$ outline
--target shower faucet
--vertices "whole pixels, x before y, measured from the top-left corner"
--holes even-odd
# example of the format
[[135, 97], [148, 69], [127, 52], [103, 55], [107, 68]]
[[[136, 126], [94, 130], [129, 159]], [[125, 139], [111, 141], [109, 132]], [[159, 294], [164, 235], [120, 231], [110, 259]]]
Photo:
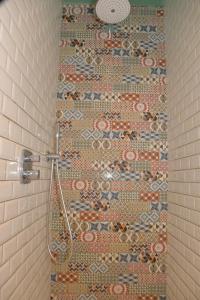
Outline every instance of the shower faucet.
[[20, 182], [23, 184], [27, 184], [31, 182], [32, 180], [36, 180], [40, 179], [40, 170], [33, 170], [33, 162], [40, 162], [40, 156], [38, 155], [32, 155], [34, 154], [30, 151], [26, 149], [25, 148], [22, 152], [22, 153], [19, 164]]

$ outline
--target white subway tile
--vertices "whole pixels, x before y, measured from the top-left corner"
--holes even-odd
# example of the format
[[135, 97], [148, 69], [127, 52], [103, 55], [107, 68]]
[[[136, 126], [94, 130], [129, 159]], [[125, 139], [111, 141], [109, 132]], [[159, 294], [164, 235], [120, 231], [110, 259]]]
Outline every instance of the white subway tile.
[[17, 285], [16, 282], [17, 278], [16, 280], [16, 274], [13, 275], [13, 276], [9, 278], [9, 279], [3, 286], [1, 290], [1, 293], [2, 299], [7, 300], [9, 300], [11, 295], [15, 289]]
[[0, 79], [1, 77], [0, 84], [0, 90], [7, 95], [11, 97], [12, 95], [12, 81], [10, 77], [8, 76], [6, 72], [4, 72], [0, 67]]
[[10, 122], [9, 127], [9, 136], [10, 140], [16, 143], [21, 144], [22, 144], [22, 128], [16, 124], [12, 122]]
[[11, 199], [13, 196], [13, 186], [12, 182], [6, 181], [0, 181], [0, 191], [1, 189], [0, 198], [0, 202], [6, 201]]
[[[29, 148], [34, 152], [45, 152], [50, 146], [48, 145], [52, 131], [51, 125], [54, 120], [55, 94], [56, 88], [58, 48], [54, 47], [57, 43], [58, 38], [56, 34], [58, 26], [61, 1], [55, 2], [51, 0], [46, 3], [38, 1], [11, 0], [13, 1], [4, 1], [5, 5], [0, 6], [0, 54], [1, 58], [0, 65], [0, 119], [0, 229], [0, 299], [9, 300], [19, 299], [26, 300], [36, 299], [40, 300], [49, 299], [49, 272], [50, 262], [46, 260], [47, 255], [46, 246], [46, 200], [49, 183], [47, 170], [42, 168], [42, 176], [45, 180], [36, 182], [26, 185], [20, 184], [17, 172], [18, 164], [22, 149]], [[45, 55], [49, 49], [53, 49], [49, 56]], [[41, 166], [50, 167], [47, 163], [42, 162]], [[36, 164], [33, 168], [40, 168], [40, 164]], [[44, 194], [36, 194], [44, 191]], [[26, 256], [27, 261], [23, 261]]]
[[6, 117], [1, 114], [0, 115], [0, 136], [8, 138], [9, 136], [9, 121]]
[[20, 12], [16, 4], [17, 1], [11, 1], [11, 3], [6, 3], [6, 5], [11, 17], [11, 20], [14, 20], [15, 24], [15, 26], [18, 26], [19, 20]]
[[16, 57], [15, 61], [16, 63], [19, 67], [19, 68], [25, 77], [26, 75], [27, 77], [28, 67], [28, 63], [26, 62], [25, 58], [22, 53], [22, 52], [17, 49], [16, 53]]
[[3, 223], [4, 219], [4, 205], [5, 207], [4, 203], [0, 203], [0, 224]]
[[0, 156], [2, 159], [15, 160], [15, 147], [16, 147], [15, 143], [12, 142], [6, 139], [0, 137]]
[[199, 218], [199, 213], [200, 207], [199, 200], [200, 192], [199, 185], [200, 153], [199, 107], [199, 96], [200, 92], [199, 83], [199, 63], [200, 57], [197, 52], [199, 45], [199, 21], [199, 12], [197, 2], [190, 3], [185, 0], [176, 0], [178, 1], [166, 0], [167, 12], [166, 24], [167, 38], [168, 66], [169, 85], [168, 90], [168, 109], [170, 117], [169, 136], [170, 145], [169, 146], [170, 159], [169, 166], [169, 193], [168, 197], [169, 205], [168, 228], [169, 233], [168, 252], [168, 272], [167, 295], [170, 300], [176, 300], [189, 299], [197, 300], [199, 297], [200, 276], [199, 271], [199, 241], [200, 237], [199, 228], [200, 223]]
[[12, 38], [11, 36], [5, 27], [1, 24], [0, 27], [0, 44], [3, 45], [3, 46], [7, 52], [11, 57], [14, 57], [15, 55], [16, 47], [15, 43]]
[[0, 286], [1, 288], [3, 284], [9, 279], [10, 275], [10, 263], [8, 262], [4, 264], [5, 265], [0, 266]]
[[0, 58], [1, 56], [0, 62], [0, 66], [2, 69], [6, 69], [7, 61], [7, 53], [5, 49], [0, 45]]
[[23, 227], [23, 216], [19, 216], [13, 219], [12, 220], [12, 234], [13, 236], [17, 234], [22, 231]]
[[4, 220], [7, 221], [16, 217], [17, 217], [18, 213], [18, 199], [14, 199], [10, 201], [7, 201], [5, 204], [5, 211]]
[[7, 72], [13, 81], [14, 82], [19, 85], [21, 81], [21, 73], [19, 68], [17, 64], [15, 64], [15, 63], [8, 55], [7, 62]]
[[12, 98], [15, 103], [22, 108], [24, 108], [25, 100], [25, 96], [22, 90], [14, 83], [13, 85], [12, 94]]
[[9, 221], [0, 225], [0, 229], [1, 233], [0, 238], [0, 245], [1, 245], [11, 238], [12, 236], [12, 226], [11, 221]]
[[0, 160], [0, 180], [5, 180], [6, 178], [6, 161], [4, 160]]
[[10, 24], [11, 18], [8, 10], [6, 6], [7, 5], [0, 5], [0, 19], [2, 23], [6, 28], [9, 32], [10, 28]]
[[3, 106], [2, 113], [8, 118], [16, 122], [17, 120], [18, 108], [16, 104], [11, 100], [8, 97], [4, 96], [3, 102]]
[[1, 244], [0, 249], [0, 267], [2, 265], [3, 257], [3, 246]]
[[[24, 39], [19, 29], [16, 25], [16, 23], [11, 20], [10, 31], [10, 33], [16, 45], [16, 46], [19, 54], [19, 49], [22, 53], [23, 51], [24, 43]], [[18, 64], [17, 64], [19, 69], [22, 67]]]
[[27, 97], [29, 97], [31, 94], [31, 86], [29, 82], [26, 77], [22, 74], [21, 79], [21, 88], [24, 92]]
[[16, 253], [17, 249], [17, 238], [15, 237], [11, 239], [7, 242], [3, 244], [3, 263], [5, 262]]
[[28, 122], [29, 118], [27, 114], [28, 113], [23, 112], [25, 111], [19, 108], [18, 110], [17, 123], [20, 124], [21, 127], [26, 129], [27, 127], [28, 129]]

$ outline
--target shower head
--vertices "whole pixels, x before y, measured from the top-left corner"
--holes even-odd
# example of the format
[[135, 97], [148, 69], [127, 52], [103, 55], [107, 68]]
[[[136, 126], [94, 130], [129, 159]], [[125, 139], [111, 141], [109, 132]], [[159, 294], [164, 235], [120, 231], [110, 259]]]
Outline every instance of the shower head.
[[96, 5], [96, 13], [97, 15], [103, 22], [113, 24], [118, 23], [122, 21], [127, 18], [130, 13], [130, 10], [131, 8], [129, 0], [98, 0], [97, 4]]
[[60, 136], [60, 125], [58, 121], [56, 124], [56, 138], [59, 138]]

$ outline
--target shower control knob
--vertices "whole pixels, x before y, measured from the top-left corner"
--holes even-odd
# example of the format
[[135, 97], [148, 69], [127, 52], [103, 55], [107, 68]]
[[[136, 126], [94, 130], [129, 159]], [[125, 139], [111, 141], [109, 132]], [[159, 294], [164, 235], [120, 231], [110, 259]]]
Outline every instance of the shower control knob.
[[40, 178], [40, 170], [26, 170], [28, 171], [24, 171], [22, 176], [24, 177], [22, 178], [29, 180], [27, 181], [32, 180], [36, 180]]
[[31, 156], [24, 157], [24, 161], [29, 162], [40, 162], [40, 155], [29, 155]]
[[40, 171], [38, 170], [34, 170], [33, 167], [33, 162], [40, 162], [40, 155], [34, 155], [30, 150], [24, 149], [23, 148], [22, 153], [19, 159], [19, 163], [18, 168], [20, 176], [20, 182], [23, 184], [27, 184], [31, 182], [31, 180], [36, 180], [40, 179]]

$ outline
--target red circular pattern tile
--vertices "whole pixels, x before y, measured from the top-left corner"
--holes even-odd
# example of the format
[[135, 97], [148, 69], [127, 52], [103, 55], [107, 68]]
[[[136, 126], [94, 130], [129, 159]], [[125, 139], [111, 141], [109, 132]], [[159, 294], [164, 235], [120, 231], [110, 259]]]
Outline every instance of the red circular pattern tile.
[[123, 160], [129, 160], [127, 161], [137, 160], [137, 153], [133, 151], [131, 151], [125, 150], [124, 152], [123, 150], [122, 156]]
[[158, 254], [165, 252], [166, 248], [166, 244], [163, 242], [157, 242], [151, 245], [151, 251], [155, 253], [160, 253]]
[[87, 242], [89, 243], [97, 241], [97, 233], [93, 232], [88, 232], [90, 231], [81, 233], [81, 239], [83, 242]]
[[82, 15], [84, 12], [84, 7], [80, 5], [78, 6], [76, 6], [72, 7], [71, 11], [72, 15]]
[[127, 292], [127, 286], [124, 284], [111, 284], [110, 287], [110, 294], [115, 295], [125, 295]]
[[102, 119], [100, 120], [95, 120], [94, 123], [94, 129], [96, 129], [102, 131], [109, 130], [110, 128], [110, 122], [108, 120]]
[[142, 58], [141, 62], [143, 66], [150, 67], [152, 67], [156, 65], [156, 61], [152, 58]]
[[97, 31], [96, 34], [97, 39], [101, 39], [105, 40], [110, 38], [110, 33], [105, 31]]
[[77, 180], [73, 180], [72, 183], [72, 189], [77, 190], [87, 190], [88, 188], [88, 182], [86, 181]]
[[133, 104], [133, 109], [138, 112], [145, 112], [147, 109], [147, 105], [145, 103], [141, 102], [137, 103], [139, 102], [137, 102]]

